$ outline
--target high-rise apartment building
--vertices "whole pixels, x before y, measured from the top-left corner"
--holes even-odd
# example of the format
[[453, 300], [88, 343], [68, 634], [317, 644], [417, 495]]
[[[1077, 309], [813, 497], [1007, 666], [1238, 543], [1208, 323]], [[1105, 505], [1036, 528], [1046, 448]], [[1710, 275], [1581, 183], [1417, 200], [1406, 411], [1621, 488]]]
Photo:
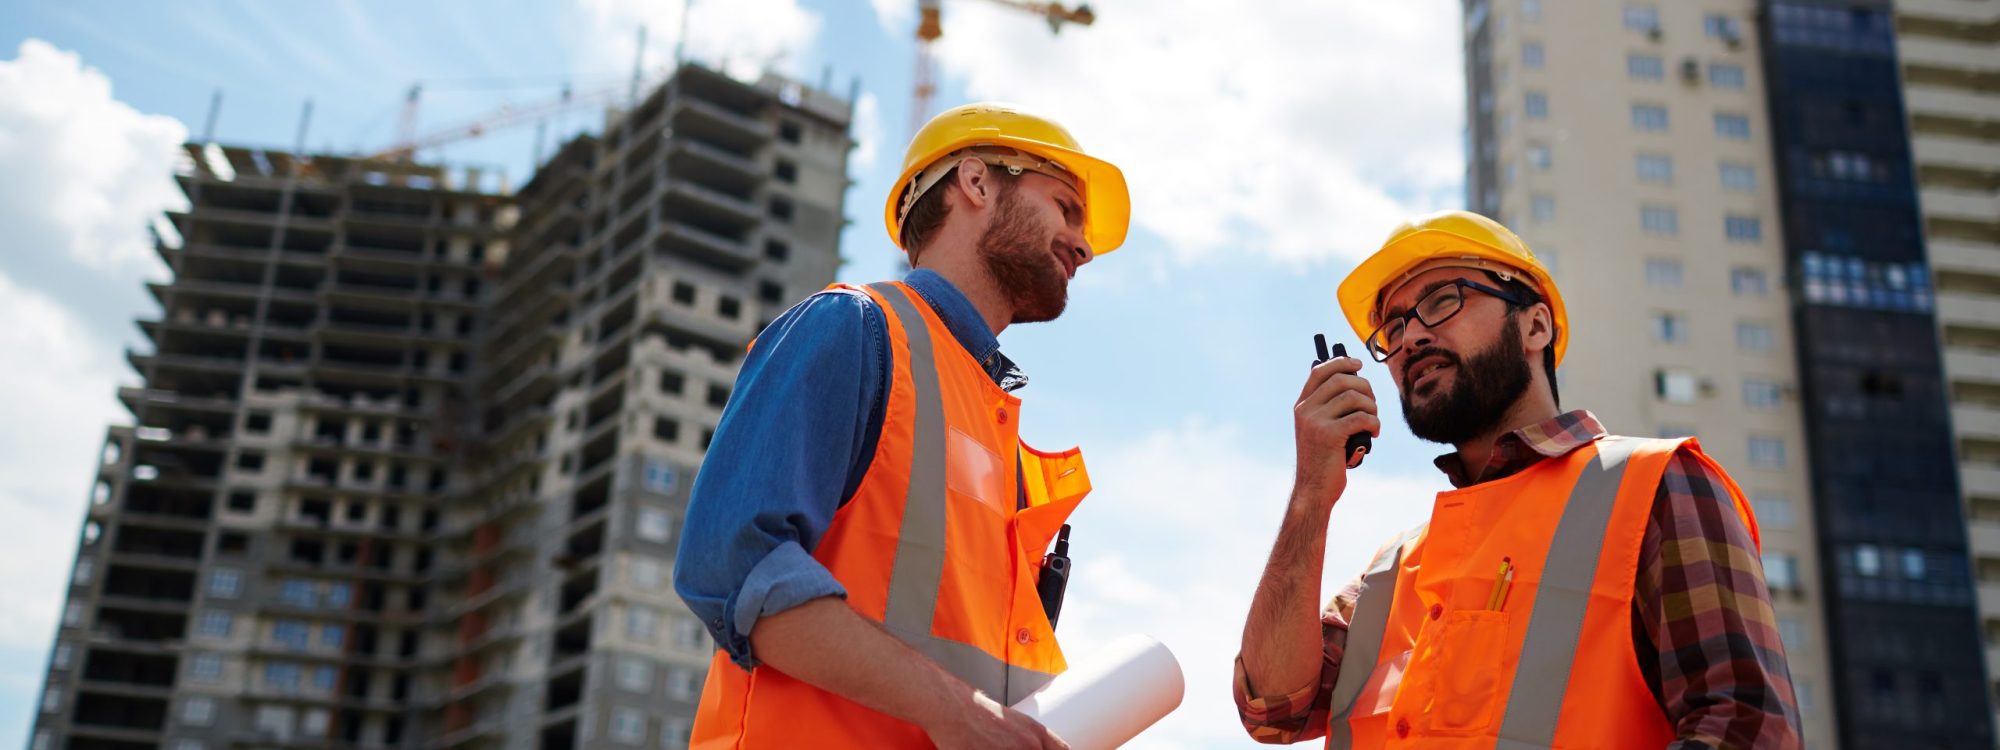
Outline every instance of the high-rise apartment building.
[[1895, 5], [1898, 41], [1924, 229], [1933, 268], [1959, 464], [1960, 487], [1966, 504], [1986, 643], [1989, 678], [2000, 673], [2000, 2], [1989, 0], [1903, 0]]
[[1560, 376], [1565, 407], [1591, 409], [1616, 433], [1695, 436], [1744, 485], [1762, 526], [1763, 562], [1798, 695], [1808, 747], [1990, 747], [1991, 737], [1970, 603], [1964, 524], [1956, 497], [1924, 243], [1900, 209], [1915, 205], [1896, 83], [1895, 54], [1885, 2], [1465, 0], [1465, 32], [1468, 91], [1467, 190], [1470, 206], [1514, 228], [1551, 264], [1570, 308], [1574, 356]]
[[848, 101], [775, 76], [751, 86], [691, 64], [595, 135], [570, 141], [516, 195], [478, 191], [442, 168], [193, 144], [179, 178], [191, 208], [172, 217], [183, 241], [160, 245], [174, 279], [152, 287], [163, 314], [141, 323], [153, 346], [128, 356], [145, 385], [120, 391], [135, 425], [110, 429], [45, 682], [30, 748], [218, 750], [231, 747], [567, 748], [682, 747], [713, 643], [671, 592], [671, 562], [687, 492], [749, 339], [784, 307], [833, 280], [850, 141]]

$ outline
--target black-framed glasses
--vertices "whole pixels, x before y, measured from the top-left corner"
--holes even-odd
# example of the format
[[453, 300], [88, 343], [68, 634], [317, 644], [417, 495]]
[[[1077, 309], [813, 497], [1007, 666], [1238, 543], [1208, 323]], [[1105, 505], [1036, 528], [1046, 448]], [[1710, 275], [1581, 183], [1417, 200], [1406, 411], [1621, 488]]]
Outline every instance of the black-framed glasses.
[[1408, 310], [1394, 315], [1376, 329], [1366, 340], [1366, 347], [1375, 361], [1382, 362], [1401, 350], [1409, 319], [1416, 319], [1429, 328], [1435, 328], [1463, 310], [1465, 302], [1465, 288], [1478, 291], [1518, 306], [1530, 305], [1536, 300], [1467, 279], [1454, 279], [1450, 283], [1437, 287], [1424, 295]]

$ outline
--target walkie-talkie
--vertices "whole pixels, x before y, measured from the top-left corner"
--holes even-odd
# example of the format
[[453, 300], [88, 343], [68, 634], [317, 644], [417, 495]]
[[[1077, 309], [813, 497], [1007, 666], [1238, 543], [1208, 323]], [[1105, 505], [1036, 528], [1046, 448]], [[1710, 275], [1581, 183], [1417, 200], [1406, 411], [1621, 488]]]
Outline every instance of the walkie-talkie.
[[1059, 531], [1053, 552], [1046, 555], [1036, 585], [1038, 595], [1052, 630], [1058, 620], [1071, 570], [1071, 561], [1068, 555], [1070, 524], [1063, 524]]
[[[1362, 463], [1365, 456], [1372, 448], [1372, 436], [1365, 431], [1350, 436], [1346, 444], [1347, 464], [1348, 469], [1356, 468]], [[1324, 334], [1315, 334], [1314, 339], [1318, 357], [1314, 364], [1324, 363], [1333, 357], [1346, 357], [1347, 353], [1343, 345], [1338, 343], [1333, 344], [1329, 355], [1328, 343]]]

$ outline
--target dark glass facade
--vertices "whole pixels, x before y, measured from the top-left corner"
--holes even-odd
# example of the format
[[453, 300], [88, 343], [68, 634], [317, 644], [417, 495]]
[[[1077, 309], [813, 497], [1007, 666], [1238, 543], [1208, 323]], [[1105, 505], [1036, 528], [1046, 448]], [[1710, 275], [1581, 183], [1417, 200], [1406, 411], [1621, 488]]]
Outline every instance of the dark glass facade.
[[1947, 398], [1903, 103], [1892, 10], [1887, 0], [1763, 0], [1760, 5], [1764, 60], [1803, 392], [1820, 555], [1840, 742], [1846, 748], [1993, 748], [1994, 732]]

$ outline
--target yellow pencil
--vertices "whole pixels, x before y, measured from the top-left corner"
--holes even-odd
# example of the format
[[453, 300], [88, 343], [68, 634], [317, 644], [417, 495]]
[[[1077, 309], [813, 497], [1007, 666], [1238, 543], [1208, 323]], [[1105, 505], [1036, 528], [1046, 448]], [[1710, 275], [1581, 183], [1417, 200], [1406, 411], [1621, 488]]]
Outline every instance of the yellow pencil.
[[1496, 574], [1495, 583], [1489, 597], [1489, 601], [1486, 607], [1487, 610], [1498, 610], [1504, 594], [1504, 588], [1511, 576], [1512, 569], [1511, 562], [1511, 557], [1504, 557]]

